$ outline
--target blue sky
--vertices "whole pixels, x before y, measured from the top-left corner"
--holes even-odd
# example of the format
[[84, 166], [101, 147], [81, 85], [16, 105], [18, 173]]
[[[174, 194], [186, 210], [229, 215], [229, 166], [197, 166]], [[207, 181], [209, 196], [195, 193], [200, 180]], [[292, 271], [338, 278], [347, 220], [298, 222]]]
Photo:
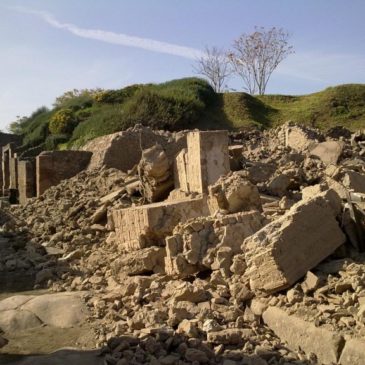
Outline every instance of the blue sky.
[[[73, 88], [119, 88], [132, 83], [157, 82], [193, 75], [194, 57], [208, 45], [229, 48], [233, 40], [244, 32], [251, 32], [255, 25], [267, 27], [283, 27], [291, 33], [291, 43], [295, 48], [296, 53], [288, 57], [275, 72], [268, 87], [267, 93], [300, 94], [318, 91], [326, 87], [343, 83], [365, 83], [365, 0], [137, 0], [0, 0], [0, 128], [4, 130], [7, 124], [18, 116], [28, 115], [40, 105], [50, 106], [56, 97]], [[228, 84], [233, 89], [242, 90], [241, 82], [233, 77]]]

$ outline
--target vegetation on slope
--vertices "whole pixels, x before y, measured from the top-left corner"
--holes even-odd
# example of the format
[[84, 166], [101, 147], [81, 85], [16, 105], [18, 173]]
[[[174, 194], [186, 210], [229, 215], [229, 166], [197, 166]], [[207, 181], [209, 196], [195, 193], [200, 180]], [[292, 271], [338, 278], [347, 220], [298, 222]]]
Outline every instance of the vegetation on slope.
[[23, 144], [25, 149], [41, 145], [48, 149], [76, 147], [93, 138], [129, 128], [138, 123], [158, 129], [178, 130], [190, 128], [211, 129], [236, 129], [255, 126], [261, 128], [276, 126], [289, 120], [324, 129], [340, 125], [352, 129], [365, 128], [365, 85], [359, 84], [343, 85], [329, 88], [317, 93], [301, 96], [270, 95], [254, 96], [240, 92], [216, 94], [206, 81], [196, 78], [186, 78], [159, 84], [134, 85], [118, 90], [85, 90], [68, 92], [56, 99], [53, 110], [41, 107], [29, 117], [12, 124], [12, 130], [23, 135]]

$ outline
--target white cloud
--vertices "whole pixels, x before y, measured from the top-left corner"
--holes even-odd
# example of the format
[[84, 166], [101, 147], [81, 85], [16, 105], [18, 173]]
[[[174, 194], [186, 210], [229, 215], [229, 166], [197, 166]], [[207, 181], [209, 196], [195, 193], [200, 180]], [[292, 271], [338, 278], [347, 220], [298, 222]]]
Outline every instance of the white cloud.
[[81, 28], [73, 24], [63, 23], [58, 20], [49, 12], [32, 10], [22, 7], [12, 7], [12, 9], [21, 12], [35, 15], [39, 17], [54, 28], [63, 29], [79, 37], [96, 40], [108, 43], [124, 46], [139, 48], [156, 52], [169, 54], [191, 59], [195, 59], [202, 56], [203, 52], [197, 49], [164, 42], [152, 39], [133, 36], [121, 33], [116, 33], [108, 31], [96, 29], [89, 29]]

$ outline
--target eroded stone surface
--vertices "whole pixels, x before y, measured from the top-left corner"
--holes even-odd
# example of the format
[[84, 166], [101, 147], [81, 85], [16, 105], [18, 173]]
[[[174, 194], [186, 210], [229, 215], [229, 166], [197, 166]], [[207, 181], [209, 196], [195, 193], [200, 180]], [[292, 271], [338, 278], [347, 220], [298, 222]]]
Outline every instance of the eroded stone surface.
[[298, 203], [292, 207], [288, 213], [269, 224], [244, 241], [242, 248], [245, 252], [245, 256], [248, 267], [247, 274], [249, 276], [252, 289], [273, 292], [286, 288], [292, 285], [308, 271], [313, 268], [345, 242], [345, 237], [338, 224], [331, 206], [327, 200], [320, 195], [309, 200]]

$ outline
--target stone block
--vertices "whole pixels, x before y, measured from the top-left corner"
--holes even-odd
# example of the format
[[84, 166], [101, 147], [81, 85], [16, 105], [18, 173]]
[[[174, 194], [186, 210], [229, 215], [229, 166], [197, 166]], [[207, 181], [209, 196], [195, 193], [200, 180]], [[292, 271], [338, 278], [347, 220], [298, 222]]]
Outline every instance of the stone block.
[[42, 195], [49, 187], [56, 185], [65, 179], [68, 179], [74, 176], [83, 170], [88, 166], [92, 153], [85, 151], [71, 151], [45, 151], [36, 157], [36, 173], [37, 195], [38, 196]]
[[342, 352], [339, 362], [342, 365], [364, 365], [365, 363], [365, 340], [363, 339], [350, 339], [348, 340], [347, 340]]
[[187, 192], [206, 193], [209, 185], [214, 184], [221, 176], [226, 174], [230, 171], [230, 167], [228, 147], [228, 135], [227, 131], [194, 131], [187, 134], [187, 151], [184, 151], [179, 154], [176, 162], [178, 177], [177, 176], [178, 189], [182, 190], [187, 189]]
[[330, 164], [336, 165], [342, 153], [345, 143], [342, 141], [328, 141], [317, 144], [310, 152], [310, 155], [313, 156], [317, 157], [326, 165], [332, 165]]
[[323, 140], [323, 136], [322, 136], [316, 131], [312, 129], [303, 126], [293, 125], [289, 124], [285, 126], [285, 146], [290, 147], [294, 150], [300, 152], [310, 149], [321, 140]]
[[294, 350], [302, 350], [308, 355], [313, 352], [317, 357], [319, 364], [328, 364], [337, 363], [341, 349], [344, 343], [344, 339], [336, 333], [323, 328], [319, 328], [295, 316], [290, 315], [280, 308], [273, 307], [269, 307], [263, 314], [264, 323], [284, 342], [288, 343], [289, 347]]
[[18, 180], [19, 202], [21, 204], [25, 204], [28, 199], [36, 196], [36, 179], [35, 160], [21, 160], [18, 164]]
[[171, 235], [174, 228], [178, 223], [187, 221], [188, 219], [208, 215], [209, 213], [205, 197], [176, 201], [167, 201], [123, 209], [113, 210], [113, 219], [115, 227], [117, 239], [126, 251], [132, 251], [156, 245], [164, 245], [164, 237]]
[[245, 274], [249, 276], [251, 288], [256, 291], [275, 292], [289, 287], [336, 250], [346, 239], [335, 217], [340, 205], [339, 198], [332, 190], [318, 195], [307, 201], [301, 201], [293, 206], [285, 215], [270, 223], [244, 241], [242, 248], [245, 253], [245, 257], [248, 268]]

